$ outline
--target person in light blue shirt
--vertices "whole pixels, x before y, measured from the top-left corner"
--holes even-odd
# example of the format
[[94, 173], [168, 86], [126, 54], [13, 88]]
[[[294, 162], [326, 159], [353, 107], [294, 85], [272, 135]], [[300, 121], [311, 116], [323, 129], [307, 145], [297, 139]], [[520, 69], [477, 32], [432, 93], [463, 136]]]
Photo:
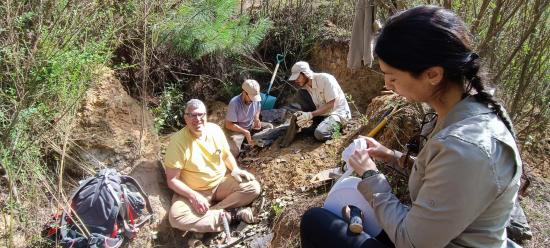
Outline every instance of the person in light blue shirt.
[[225, 127], [231, 151], [232, 154], [237, 158], [241, 150], [241, 147], [245, 139], [249, 145], [255, 146], [254, 140], [252, 138], [253, 133], [268, 128], [273, 128], [272, 124], [260, 121], [261, 102], [260, 87], [257, 81], [250, 79], [246, 79], [242, 85], [242, 93], [232, 98], [229, 103], [225, 121]]

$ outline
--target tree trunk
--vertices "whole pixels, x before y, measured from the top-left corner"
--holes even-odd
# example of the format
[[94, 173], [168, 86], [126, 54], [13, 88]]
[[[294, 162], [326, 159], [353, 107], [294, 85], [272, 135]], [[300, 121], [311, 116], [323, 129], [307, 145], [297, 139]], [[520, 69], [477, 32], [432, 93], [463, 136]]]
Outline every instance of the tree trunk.
[[474, 34], [475, 34], [483, 16], [489, 5], [490, 0], [483, 0], [480, 10], [477, 14], [471, 28], [471, 32]]

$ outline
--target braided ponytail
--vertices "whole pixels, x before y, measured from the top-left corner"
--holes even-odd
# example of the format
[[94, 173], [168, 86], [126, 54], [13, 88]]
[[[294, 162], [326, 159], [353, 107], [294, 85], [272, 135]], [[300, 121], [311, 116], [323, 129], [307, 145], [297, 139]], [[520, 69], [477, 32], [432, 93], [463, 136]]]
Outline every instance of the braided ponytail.
[[479, 56], [475, 53], [470, 53], [467, 58], [466, 62], [463, 68], [464, 75], [468, 83], [466, 88], [466, 92], [469, 93], [473, 87], [477, 93], [472, 96], [479, 102], [486, 104], [493, 110], [505, 125], [510, 132], [514, 138], [516, 137], [511, 120], [502, 106], [486, 89], [482, 79], [479, 74], [480, 68], [481, 67], [480, 62]]

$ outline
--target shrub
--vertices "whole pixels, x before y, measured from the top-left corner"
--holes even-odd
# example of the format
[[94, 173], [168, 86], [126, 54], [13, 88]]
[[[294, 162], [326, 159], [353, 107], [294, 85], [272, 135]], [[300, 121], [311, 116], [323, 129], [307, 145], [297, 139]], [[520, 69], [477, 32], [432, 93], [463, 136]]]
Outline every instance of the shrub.
[[[60, 203], [49, 199], [59, 199], [63, 191], [62, 182], [57, 182], [55, 172], [63, 173], [63, 151], [80, 98], [87, 88], [97, 67], [109, 63], [116, 24], [112, 19], [113, 15], [113, 7], [94, 3], [58, 1], [16, 1], [0, 4], [1, 17], [0, 22], [0, 66], [4, 69], [0, 73], [0, 131], [3, 135], [0, 141], [0, 166], [5, 175], [8, 194], [0, 197], [0, 212], [11, 217], [6, 229], [4, 245], [8, 247], [16, 246], [14, 236], [30, 240], [39, 240], [38, 235], [44, 220], [40, 219], [49, 210], [42, 207], [48, 204], [59, 205]], [[9, 4], [10, 12], [6, 11]]]

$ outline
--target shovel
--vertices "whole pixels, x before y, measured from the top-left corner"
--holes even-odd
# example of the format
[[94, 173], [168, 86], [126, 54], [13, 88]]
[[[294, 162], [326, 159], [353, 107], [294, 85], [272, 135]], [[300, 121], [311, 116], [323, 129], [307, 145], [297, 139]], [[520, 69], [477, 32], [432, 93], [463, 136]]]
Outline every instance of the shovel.
[[266, 93], [261, 93], [261, 109], [264, 110], [268, 110], [273, 109], [274, 106], [276, 102], [276, 97], [269, 95], [271, 88], [276, 76], [280, 63], [284, 60], [284, 56], [281, 54], [277, 54], [276, 58], [277, 62], [271, 79]]

